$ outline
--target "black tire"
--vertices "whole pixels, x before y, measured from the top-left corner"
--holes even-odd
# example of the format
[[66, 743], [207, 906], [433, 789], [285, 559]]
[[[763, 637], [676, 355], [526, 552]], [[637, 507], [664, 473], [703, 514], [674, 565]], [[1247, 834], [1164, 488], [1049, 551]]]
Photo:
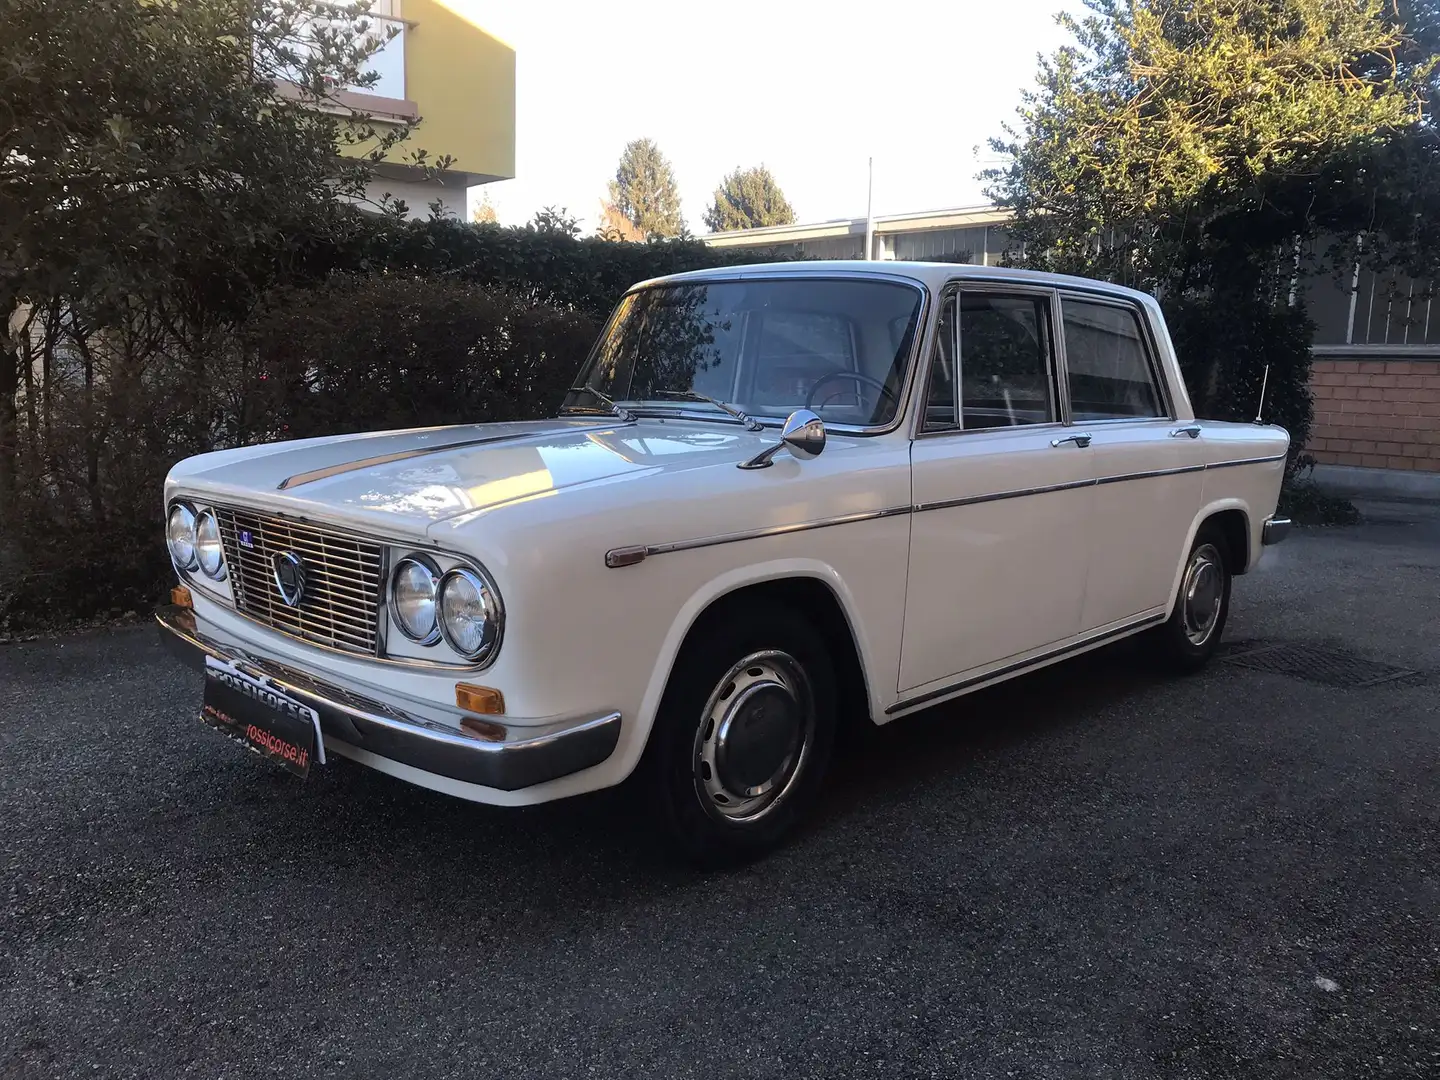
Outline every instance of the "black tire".
[[[836, 731], [836, 683], [832, 660], [823, 637], [805, 617], [788, 606], [730, 606], [701, 620], [681, 649], [657, 713], [638, 776], [657, 820], [677, 854], [701, 866], [712, 867], [738, 863], [765, 853], [780, 843], [813, 805], [831, 755]], [[757, 779], [773, 762], [781, 778], [759, 797], [744, 794], [765, 786]], [[786, 764], [791, 728], [800, 738], [792, 747], [793, 768]], [[743, 660], [761, 656], [736, 676]], [[743, 794], [735, 797], [727, 782]], [[751, 789], [740, 784], [755, 779]]]
[[[1191, 673], [1203, 668], [1218, 649], [1228, 616], [1231, 595], [1232, 573], [1225, 536], [1217, 526], [1207, 523], [1199, 529], [1188, 554], [1170, 617], [1164, 624], [1151, 633], [1156, 659], [1167, 669], [1180, 673]], [[1214, 594], [1213, 618], [1204, 618], [1210, 609], [1206, 599]], [[1218, 575], [1213, 585], [1207, 588], [1205, 583], [1211, 573]], [[1198, 606], [1188, 595], [1197, 588]], [[1199, 570], [1198, 563], [1205, 563], [1214, 570]]]

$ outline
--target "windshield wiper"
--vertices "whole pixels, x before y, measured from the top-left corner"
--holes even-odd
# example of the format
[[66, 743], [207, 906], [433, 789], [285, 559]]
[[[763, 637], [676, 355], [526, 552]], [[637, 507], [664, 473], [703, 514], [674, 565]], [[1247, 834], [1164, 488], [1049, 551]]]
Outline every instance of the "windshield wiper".
[[636, 421], [636, 415], [628, 409], [620, 405], [607, 395], [592, 386], [582, 386], [580, 387], [571, 387], [569, 392], [574, 393], [584, 392], [590, 394], [599, 401], [613, 414], [624, 421], [631, 422]]
[[662, 391], [656, 391], [658, 396], [708, 403], [722, 410], [741, 421], [748, 430], [755, 431], [763, 430], [763, 425], [734, 406], [719, 399], [690, 390], [680, 391]]

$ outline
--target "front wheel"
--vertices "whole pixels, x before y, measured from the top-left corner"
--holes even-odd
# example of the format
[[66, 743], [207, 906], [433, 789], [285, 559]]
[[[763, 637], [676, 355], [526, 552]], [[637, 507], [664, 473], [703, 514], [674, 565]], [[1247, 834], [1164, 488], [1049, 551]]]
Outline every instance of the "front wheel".
[[1232, 576], [1225, 557], [1225, 539], [1216, 526], [1204, 525], [1197, 533], [1182, 574], [1179, 589], [1170, 618], [1153, 632], [1159, 657], [1166, 666], [1182, 672], [1193, 672], [1205, 666], [1218, 648], [1228, 615], [1231, 592]]
[[836, 702], [834, 672], [823, 638], [804, 617], [787, 607], [727, 611], [698, 627], [680, 653], [659, 709], [646, 753], [646, 783], [657, 814], [680, 853], [698, 863], [714, 865], [761, 854], [780, 842], [814, 801], [834, 743]]

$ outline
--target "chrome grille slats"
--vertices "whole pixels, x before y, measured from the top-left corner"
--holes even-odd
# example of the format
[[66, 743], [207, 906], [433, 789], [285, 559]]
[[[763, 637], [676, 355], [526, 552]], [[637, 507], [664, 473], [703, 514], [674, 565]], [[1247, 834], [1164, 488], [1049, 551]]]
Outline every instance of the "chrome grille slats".
[[[230, 567], [237, 610], [274, 629], [327, 647], [368, 656], [379, 656], [378, 609], [383, 589], [384, 545], [333, 530], [254, 511], [217, 505], [216, 513], [226, 560]], [[299, 607], [291, 608], [282, 601], [274, 580], [273, 556], [288, 551], [298, 555], [305, 565], [305, 591]], [[253, 543], [250, 547], [240, 545], [240, 531], [248, 529]]]

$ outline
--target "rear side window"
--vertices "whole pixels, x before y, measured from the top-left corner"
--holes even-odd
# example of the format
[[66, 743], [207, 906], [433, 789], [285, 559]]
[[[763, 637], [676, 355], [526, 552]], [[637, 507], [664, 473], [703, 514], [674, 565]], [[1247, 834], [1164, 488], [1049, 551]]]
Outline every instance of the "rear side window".
[[1033, 296], [962, 292], [959, 317], [962, 426], [967, 430], [1046, 423], [1057, 420], [1051, 377], [1051, 355], [1047, 298]]
[[1072, 419], [1076, 421], [1133, 418], [1157, 418], [1165, 414], [1144, 345], [1138, 314], [1131, 308], [1067, 298], [1062, 300], [1064, 336]]

